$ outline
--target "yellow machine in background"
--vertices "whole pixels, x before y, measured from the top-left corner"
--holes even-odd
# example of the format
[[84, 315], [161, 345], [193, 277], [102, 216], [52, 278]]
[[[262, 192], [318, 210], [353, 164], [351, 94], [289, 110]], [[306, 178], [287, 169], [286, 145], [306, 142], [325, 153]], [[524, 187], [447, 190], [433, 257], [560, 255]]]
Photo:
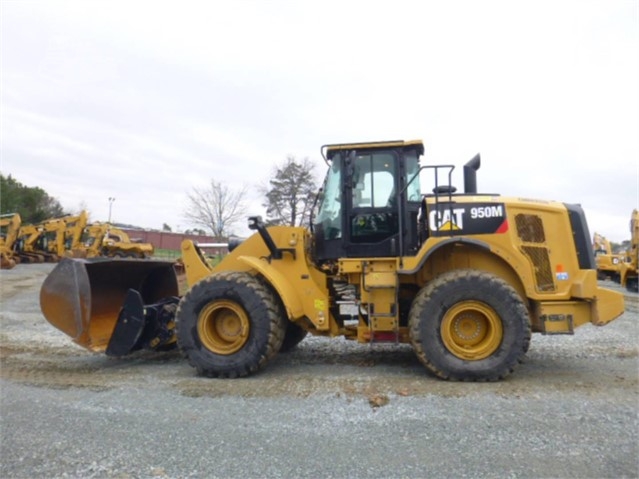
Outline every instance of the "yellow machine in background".
[[86, 257], [91, 258], [100, 256], [128, 258], [149, 258], [153, 256], [154, 250], [153, 244], [136, 241], [132, 241], [126, 232], [107, 223], [94, 223], [85, 228], [83, 239], [84, 246], [86, 249]]
[[19, 258], [14, 253], [13, 247], [18, 236], [21, 224], [21, 216], [17, 213], [9, 213], [11, 214], [0, 215], [0, 269], [11, 269], [19, 262]]
[[83, 210], [78, 214], [49, 219], [39, 224], [23, 224], [19, 214], [3, 215], [0, 219], [1, 236], [0, 243], [0, 250], [2, 261], [2, 268], [11, 268], [20, 262], [26, 263], [57, 262], [61, 257], [82, 258], [110, 257], [150, 259], [155, 251], [152, 244], [131, 239], [126, 232], [107, 223], [89, 223], [88, 213]]
[[630, 228], [631, 237], [630, 244], [630, 248], [626, 254], [626, 261], [622, 264], [620, 272], [620, 281], [622, 286], [626, 287], [627, 290], [633, 292], [639, 292], [638, 272], [639, 256], [639, 210], [635, 209], [631, 213]]
[[609, 279], [620, 283], [620, 273], [624, 259], [624, 254], [614, 254], [609, 241], [604, 237], [598, 233], [594, 233], [593, 238], [593, 246], [598, 275], [598, 279], [602, 280]]
[[65, 216], [64, 221], [66, 226], [65, 235], [65, 256], [70, 257], [86, 257], [85, 248], [82, 241], [85, 229], [87, 226], [89, 218], [88, 213], [83, 209], [78, 215], [72, 216], [74, 215]]
[[16, 254], [20, 257], [22, 262], [29, 263], [46, 262], [56, 262], [64, 256], [72, 256], [88, 220], [87, 212], [83, 211], [77, 215], [68, 215], [61, 217], [49, 219], [37, 224], [22, 224], [19, 231], [14, 247]]
[[14, 252], [20, 259], [20, 263], [44, 263], [48, 256], [44, 251], [39, 250], [38, 242], [42, 234], [42, 230], [39, 225], [31, 224], [22, 224], [19, 230], [18, 236], [14, 244]]
[[58, 219], [51, 219], [44, 222], [37, 226], [41, 229], [41, 234], [37, 241], [37, 250], [43, 252], [46, 256], [47, 261], [56, 262], [61, 258], [65, 256], [65, 237], [67, 226], [63, 218]]
[[[583, 324], [606, 325], [624, 312], [623, 295], [598, 286], [595, 259], [584, 211], [577, 205], [477, 193], [476, 172], [480, 165], [479, 154], [464, 166], [464, 192], [459, 194], [452, 184], [453, 165], [419, 165], [424, 148], [420, 140], [326, 145], [321, 151], [329, 167], [309, 228], [281, 226], [266, 228], [259, 217], [250, 218], [249, 227], [256, 233], [237, 246], [215, 267], [209, 266], [196, 244], [187, 240], [181, 245], [187, 288], [181, 297], [173, 263], [148, 260], [63, 260], [44, 281], [40, 297], [42, 310], [47, 320], [87, 349], [118, 357], [142, 348], [159, 349], [176, 345], [200, 375], [225, 378], [245, 377], [263, 368], [274, 355], [295, 346], [308, 334], [349, 339], [363, 343], [409, 343], [424, 366], [438, 378], [468, 381], [502, 380], [525, 358], [533, 332], [545, 334], [571, 334]], [[424, 181], [431, 182], [432, 192], [422, 195]]]

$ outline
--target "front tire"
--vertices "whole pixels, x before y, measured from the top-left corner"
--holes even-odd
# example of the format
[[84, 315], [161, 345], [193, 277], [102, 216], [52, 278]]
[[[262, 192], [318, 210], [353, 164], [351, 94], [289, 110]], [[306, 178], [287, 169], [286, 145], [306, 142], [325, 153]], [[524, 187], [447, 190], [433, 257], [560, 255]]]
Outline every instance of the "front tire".
[[281, 347], [286, 326], [281, 304], [270, 288], [255, 277], [245, 272], [222, 272], [210, 276], [194, 285], [179, 303], [176, 326], [178, 345], [182, 353], [199, 374], [210, 377], [231, 378], [247, 376], [263, 368]]
[[467, 381], [493, 381], [501, 379], [510, 374], [518, 363], [522, 362], [530, 344], [531, 328], [528, 312], [518, 293], [506, 282], [491, 274], [473, 270], [460, 270], [443, 274], [426, 285], [416, 296], [409, 315], [409, 327], [411, 343], [420, 361], [437, 376], [444, 379]]

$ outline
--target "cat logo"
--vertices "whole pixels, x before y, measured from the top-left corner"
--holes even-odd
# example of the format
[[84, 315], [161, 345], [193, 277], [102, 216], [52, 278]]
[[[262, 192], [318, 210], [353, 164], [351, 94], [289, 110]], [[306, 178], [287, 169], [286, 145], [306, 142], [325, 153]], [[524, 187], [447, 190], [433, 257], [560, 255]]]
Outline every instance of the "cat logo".
[[457, 208], [453, 209], [448, 208], [440, 210], [434, 210], [429, 213], [429, 228], [433, 231], [459, 231], [463, 229], [463, 222], [465, 210], [464, 208]]
[[440, 226], [437, 231], [459, 231], [462, 229], [459, 227], [451, 221], [448, 221]]
[[429, 229], [435, 236], [447, 236], [504, 233], [508, 232], [508, 221], [504, 204], [488, 202], [474, 203], [456, 203], [440, 204], [428, 213]]

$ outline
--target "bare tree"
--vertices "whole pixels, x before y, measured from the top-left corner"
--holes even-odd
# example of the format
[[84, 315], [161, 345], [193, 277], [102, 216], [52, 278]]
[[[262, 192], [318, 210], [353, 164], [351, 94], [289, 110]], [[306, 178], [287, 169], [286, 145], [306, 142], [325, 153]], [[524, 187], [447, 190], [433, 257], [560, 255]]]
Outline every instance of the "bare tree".
[[269, 187], [262, 189], [267, 199], [263, 206], [267, 207], [267, 225], [280, 225], [299, 226], [308, 223], [317, 187], [313, 174], [314, 164], [306, 158], [300, 163], [293, 156], [289, 156], [283, 164], [276, 167], [274, 176], [269, 182]]
[[248, 189], [244, 185], [240, 190], [234, 191], [227, 185], [212, 179], [208, 188], [200, 188], [194, 187], [188, 195], [188, 206], [184, 216], [198, 226], [202, 226], [212, 231], [213, 235], [217, 237], [228, 237], [231, 233], [231, 229], [240, 219], [244, 219], [245, 213], [245, 200]]

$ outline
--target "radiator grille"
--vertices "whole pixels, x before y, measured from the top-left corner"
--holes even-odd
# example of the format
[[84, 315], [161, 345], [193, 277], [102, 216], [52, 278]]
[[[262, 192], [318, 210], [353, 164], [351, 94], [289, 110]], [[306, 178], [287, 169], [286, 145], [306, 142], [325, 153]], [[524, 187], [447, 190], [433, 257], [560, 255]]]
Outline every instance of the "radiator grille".
[[522, 242], [537, 243], [545, 243], [545, 237], [543, 223], [540, 217], [536, 215], [524, 214], [518, 214], [515, 218], [517, 231], [518, 235]]
[[552, 270], [550, 264], [547, 248], [536, 246], [522, 246], [522, 249], [532, 262], [534, 269], [537, 286], [538, 291], [554, 291], [555, 287]]
[[534, 269], [536, 282], [538, 291], [555, 291], [555, 286], [553, 272], [550, 263], [548, 250], [545, 245], [546, 238], [542, 220], [538, 215], [524, 214], [519, 214], [515, 216], [516, 227], [518, 235], [522, 243], [528, 243], [521, 246], [522, 250], [532, 263]]

